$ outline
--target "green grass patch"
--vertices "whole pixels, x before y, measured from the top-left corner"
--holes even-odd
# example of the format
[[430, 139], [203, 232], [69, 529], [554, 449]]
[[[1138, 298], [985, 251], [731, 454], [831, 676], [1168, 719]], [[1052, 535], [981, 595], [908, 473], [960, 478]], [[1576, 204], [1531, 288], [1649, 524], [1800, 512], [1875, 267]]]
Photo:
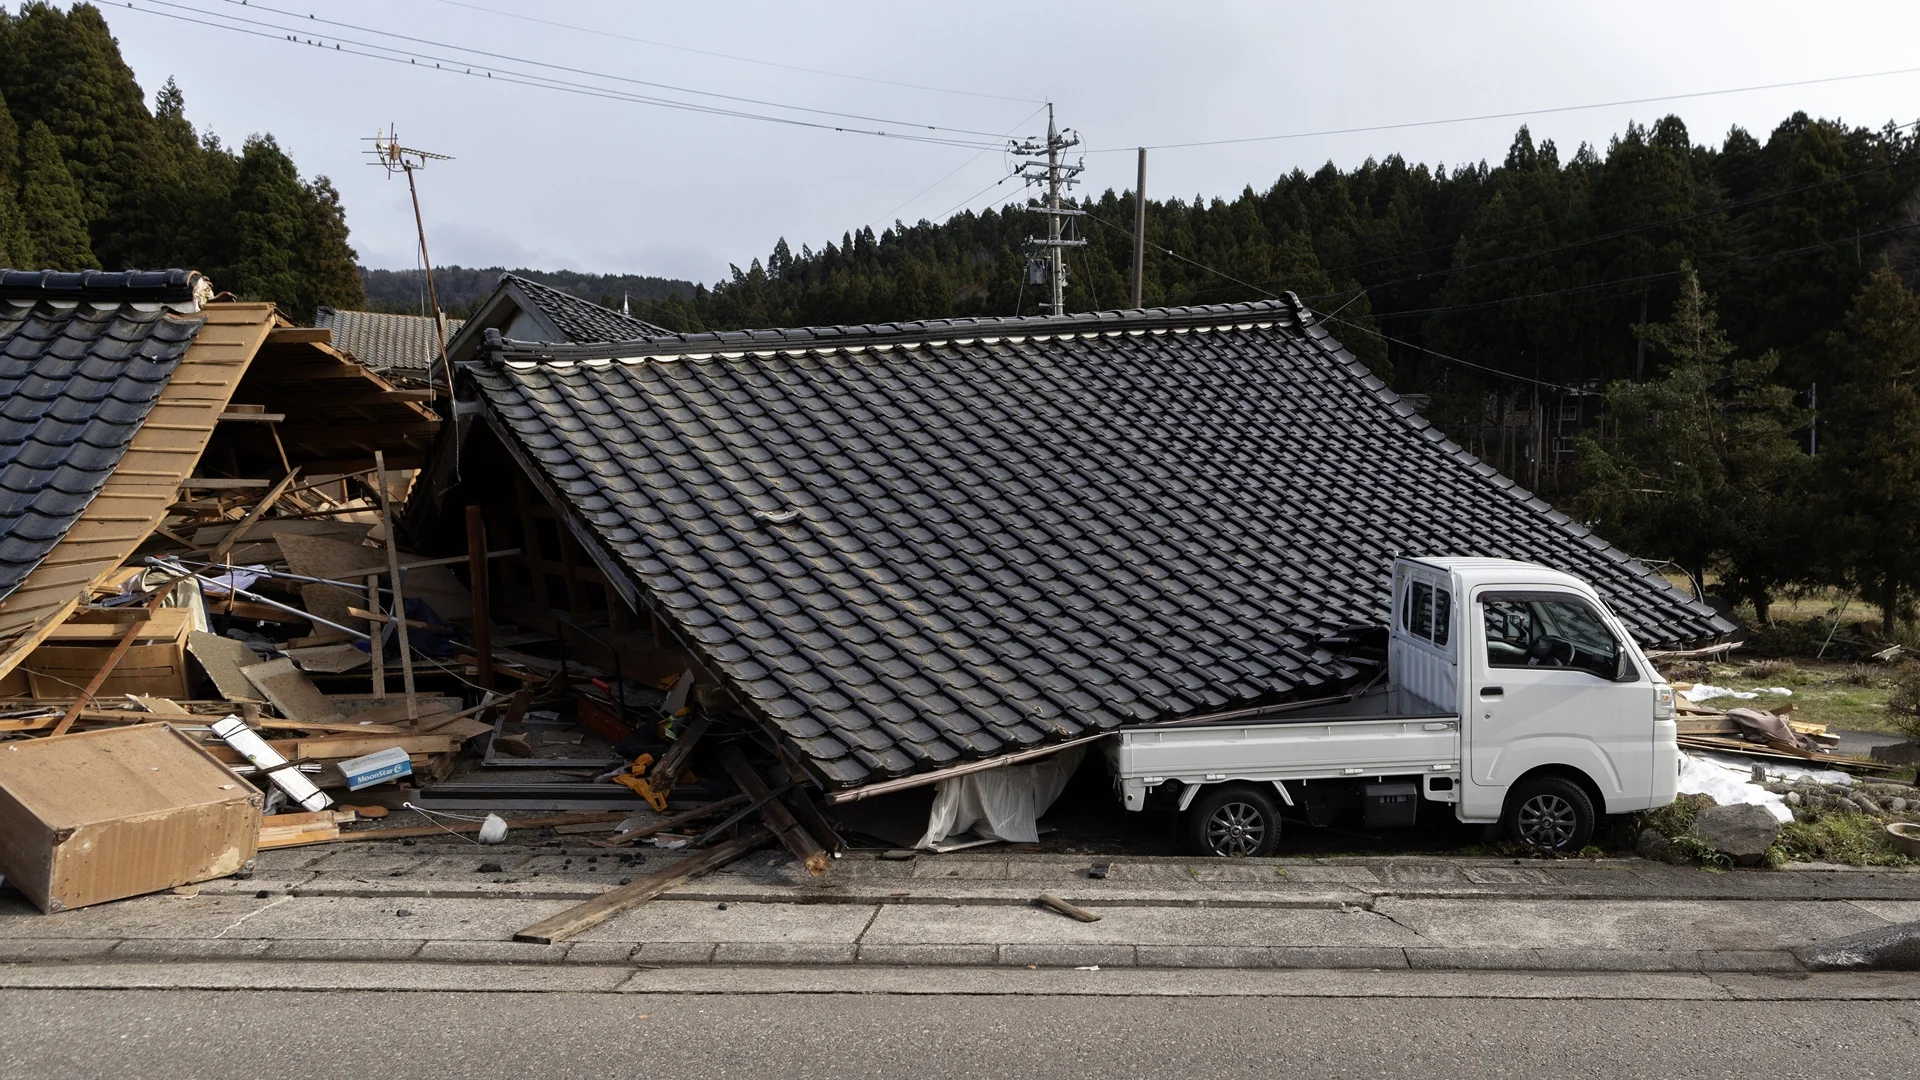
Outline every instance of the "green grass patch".
[[1835, 814], [1823, 814], [1812, 820], [1796, 821], [1786, 824], [1769, 852], [1771, 862], [1795, 861], [1828, 862], [1859, 866], [1908, 866], [1917, 864], [1896, 849], [1881, 822], [1865, 814], [1843, 812]]

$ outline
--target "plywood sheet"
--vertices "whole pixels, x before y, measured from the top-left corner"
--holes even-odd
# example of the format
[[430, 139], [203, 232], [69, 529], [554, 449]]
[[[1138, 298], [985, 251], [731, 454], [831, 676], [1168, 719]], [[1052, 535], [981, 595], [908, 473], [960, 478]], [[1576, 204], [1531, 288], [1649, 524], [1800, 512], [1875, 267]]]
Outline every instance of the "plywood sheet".
[[[322, 537], [288, 534], [275, 538], [291, 571], [304, 576], [345, 580], [348, 573], [378, 563], [382, 553], [377, 549]], [[368, 621], [350, 616], [347, 611], [349, 606], [365, 606], [365, 591], [354, 592], [335, 586], [309, 583], [301, 585], [302, 606], [311, 614], [337, 624], [363, 630], [368, 630]]]
[[282, 657], [243, 669], [245, 677], [261, 691], [282, 716], [292, 720], [337, 721], [345, 718], [294, 664], [293, 660]]
[[261, 701], [262, 697], [245, 675], [243, 669], [260, 663], [260, 658], [242, 642], [211, 633], [193, 632], [188, 635], [187, 650], [212, 679], [221, 698], [230, 701]]
[[370, 654], [350, 644], [284, 649], [283, 654], [294, 660], [302, 671], [336, 674], [349, 671], [370, 664]]

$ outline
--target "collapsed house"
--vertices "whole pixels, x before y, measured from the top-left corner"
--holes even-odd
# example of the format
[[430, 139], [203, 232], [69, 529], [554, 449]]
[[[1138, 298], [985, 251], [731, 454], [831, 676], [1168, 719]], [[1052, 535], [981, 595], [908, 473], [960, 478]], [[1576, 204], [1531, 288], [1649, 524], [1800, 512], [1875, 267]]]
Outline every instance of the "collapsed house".
[[408, 514], [417, 533], [446, 535], [463, 506], [480, 506], [492, 543], [521, 553], [493, 563], [495, 608], [524, 624], [583, 626], [640, 678], [685, 667], [698, 677], [704, 709], [751, 723], [834, 804], [960, 777], [997, 765], [1043, 757], [1114, 730], [1296, 700], [1351, 682], [1359, 673], [1320, 642], [1340, 627], [1384, 621], [1395, 554], [1501, 556], [1538, 562], [1588, 579], [1646, 646], [1680, 645], [1724, 634], [1731, 626], [1654, 573], [1454, 445], [1371, 375], [1295, 300], [1281, 302], [1048, 317], [653, 336], [608, 344], [529, 344], [474, 320], [457, 355], [457, 420]]

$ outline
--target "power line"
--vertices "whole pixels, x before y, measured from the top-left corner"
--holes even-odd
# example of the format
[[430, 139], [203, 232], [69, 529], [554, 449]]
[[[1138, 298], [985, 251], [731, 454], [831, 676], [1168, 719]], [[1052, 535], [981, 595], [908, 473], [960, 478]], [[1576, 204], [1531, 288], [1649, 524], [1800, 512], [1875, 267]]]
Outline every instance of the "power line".
[[[1172, 149], [1257, 143], [1349, 134], [1420, 128], [1501, 119], [1508, 119], [1727, 95], [1920, 73], [1920, 66], [1900, 69], [1665, 95], [1642, 97], [1587, 104], [1530, 109], [1429, 120], [1382, 124], [1303, 132], [1149, 145], [1147, 149]], [[1136, 145], [1088, 150], [1090, 154], [1136, 152]]]
[[699, 55], [809, 74], [901, 88], [987, 99], [1033, 104], [1045, 104], [1038, 100], [991, 93], [933, 86], [789, 64], [757, 58], [719, 52], [634, 36], [608, 30], [582, 26], [455, 0], [435, 0], [447, 5], [509, 18], [583, 33], [602, 38], [610, 38]]
[[[1000, 138], [996, 133], [897, 120], [881, 117], [808, 107], [657, 82], [479, 49], [311, 15], [304, 16], [306, 21], [457, 52], [578, 75], [733, 102], [882, 124], [894, 124], [953, 134]], [[248, 24], [284, 30], [292, 28], [232, 14], [221, 14], [171, 0], [147, 0], [158, 5]], [[227, 4], [298, 20], [300, 14], [245, 0], [222, 0]], [[406, 55], [420, 55], [368, 42], [353, 42], [343, 38], [343, 42]], [[447, 57], [430, 57], [443, 62], [467, 63]]]
[[[983, 149], [969, 158], [934, 182], [885, 213], [868, 223], [869, 228], [874, 227], [940, 186], [990, 151]], [[1037, 116], [1046, 107], [1043, 103], [1040, 107], [1023, 119], [1002, 136], [1009, 138]], [[971, 201], [971, 197], [961, 204]], [[989, 189], [983, 189], [978, 195]]]
[[[685, 111], [753, 120], [789, 126], [967, 149], [993, 148], [991, 143], [870, 129], [748, 112], [588, 86], [500, 68], [472, 67], [458, 61], [437, 62], [431, 57], [425, 57], [426, 63], [417, 62], [421, 55], [383, 46], [363, 45], [377, 53], [349, 47], [344, 39], [332, 43], [281, 33], [269, 33], [217, 21], [196, 18], [128, 3], [128, 10], [248, 36], [317, 48], [323, 51], [383, 61], [422, 70], [629, 103], [644, 104]], [[193, 9], [185, 9], [219, 18], [233, 18]], [[149, 4], [166, 2], [162, 0], [143, 0]]]
[[1577, 395], [1591, 395], [1593, 391], [1515, 374], [1432, 350], [1426, 347], [1392, 337], [1364, 324], [1328, 315], [1323, 318], [1363, 332], [1387, 342], [1393, 343], [1459, 365], [1475, 369], [1505, 378], [1554, 389]]

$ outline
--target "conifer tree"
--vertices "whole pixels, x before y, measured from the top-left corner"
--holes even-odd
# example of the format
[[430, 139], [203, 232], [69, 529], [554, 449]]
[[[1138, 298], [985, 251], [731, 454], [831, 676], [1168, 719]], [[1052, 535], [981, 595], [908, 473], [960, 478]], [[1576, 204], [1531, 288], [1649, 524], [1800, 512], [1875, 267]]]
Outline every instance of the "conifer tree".
[[59, 147], [46, 123], [35, 121], [24, 143], [21, 213], [37, 264], [46, 269], [75, 270], [100, 267], [90, 245], [80, 192], [59, 153]]
[[1831, 574], [1880, 608], [1884, 633], [1892, 634], [1897, 617], [1911, 618], [1915, 596], [1920, 593], [1920, 298], [1886, 265], [1873, 271], [1855, 298], [1843, 332], [1833, 335], [1827, 374], [1831, 391], [1824, 391], [1819, 462], [1823, 508], [1820, 536], [1826, 538], [1826, 562]]
[[0, 268], [30, 268], [35, 261], [19, 202], [19, 183], [20, 167], [18, 129], [7, 107], [4, 96], [0, 96]]

